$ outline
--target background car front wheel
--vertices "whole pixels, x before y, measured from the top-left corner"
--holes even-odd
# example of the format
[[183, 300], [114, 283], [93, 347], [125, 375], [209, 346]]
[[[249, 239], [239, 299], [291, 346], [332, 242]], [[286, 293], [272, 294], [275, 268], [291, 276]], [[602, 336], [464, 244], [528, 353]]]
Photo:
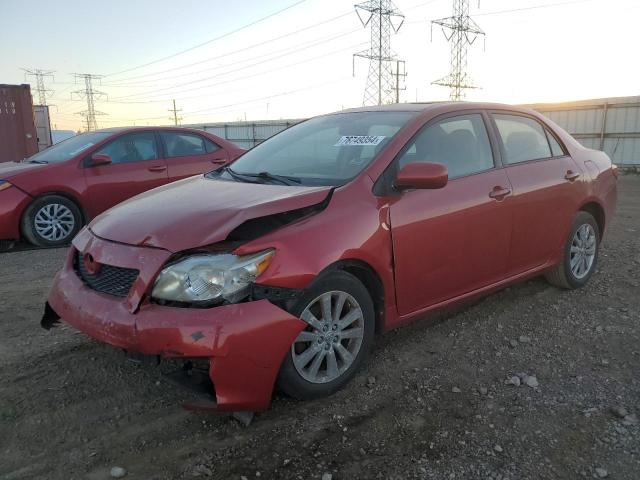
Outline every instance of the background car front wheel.
[[552, 270], [546, 274], [547, 280], [554, 285], [564, 288], [573, 289], [584, 286], [595, 270], [599, 252], [600, 234], [598, 225], [593, 216], [581, 210], [576, 216], [564, 248], [561, 262]]
[[330, 395], [347, 383], [366, 359], [372, 347], [375, 327], [375, 313], [373, 303], [367, 290], [356, 277], [345, 272], [336, 271], [320, 279], [297, 302], [293, 312], [309, 325], [301, 332], [292, 345], [282, 365], [278, 379], [279, 386], [288, 395], [298, 399], [312, 399]]
[[31, 243], [38, 246], [49, 247], [67, 245], [82, 227], [82, 216], [79, 208], [74, 202], [62, 196], [56, 195], [49, 195], [36, 199], [26, 210], [22, 219], [22, 231], [25, 238]]

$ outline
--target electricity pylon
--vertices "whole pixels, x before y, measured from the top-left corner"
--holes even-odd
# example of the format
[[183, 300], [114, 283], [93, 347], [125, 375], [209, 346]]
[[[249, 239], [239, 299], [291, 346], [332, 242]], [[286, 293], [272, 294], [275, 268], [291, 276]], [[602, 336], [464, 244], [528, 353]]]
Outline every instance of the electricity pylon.
[[370, 49], [354, 54], [354, 71], [355, 69], [355, 57], [370, 59], [369, 70], [363, 100], [363, 105], [379, 105], [391, 103], [395, 100], [395, 92], [396, 84], [391, 64], [397, 60], [391, 49], [390, 38], [392, 32], [397, 33], [404, 21], [404, 17], [395, 6], [391, 0], [371, 0], [355, 5], [356, 12], [362, 24], [365, 28], [370, 25], [371, 33]]
[[450, 73], [446, 76], [431, 83], [438, 85], [450, 87], [450, 100], [459, 101], [463, 99], [465, 89], [476, 88], [467, 72], [467, 49], [480, 35], [484, 36], [485, 32], [481, 29], [469, 15], [469, 0], [453, 0], [453, 16], [432, 21], [432, 33], [434, 24], [442, 27], [445, 37], [451, 44], [451, 60]]
[[87, 109], [77, 113], [85, 118], [86, 122], [87, 131], [98, 130], [96, 115], [103, 115], [106, 113], [95, 110], [95, 101], [107, 96], [105, 93], [93, 89], [93, 80], [99, 80], [104, 76], [89, 74], [73, 74], [76, 80], [84, 80], [85, 87], [84, 90], [78, 90], [71, 93], [73, 99], [74, 93], [77, 98], [86, 98], [87, 104]]
[[46, 89], [44, 80], [47, 76], [53, 79], [54, 70], [28, 69], [23, 68], [22, 70], [25, 72], [25, 77], [30, 76], [34, 76], [36, 79], [36, 86], [35, 90], [37, 93], [39, 105], [46, 106], [47, 104], [47, 96], [53, 93], [54, 90]]

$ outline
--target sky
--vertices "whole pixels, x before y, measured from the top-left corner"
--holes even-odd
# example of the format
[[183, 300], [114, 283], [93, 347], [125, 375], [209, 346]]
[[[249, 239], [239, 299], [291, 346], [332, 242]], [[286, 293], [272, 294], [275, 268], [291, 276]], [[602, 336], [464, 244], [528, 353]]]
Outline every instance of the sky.
[[[94, 89], [105, 93], [95, 101], [99, 127], [130, 125], [164, 125], [172, 123], [172, 102], [175, 98], [182, 125], [227, 121], [301, 118], [362, 105], [369, 61], [352, 55], [368, 48], [370, 34], [355, 14], [353, 1], [339, 0], [196, 0], [116, 0], [92, 1], [0, 0], [0, 16], [4, 19], [0, 35], [0, 84], [34, 83], [32, 77], [25, 78], [22, 68], [54, 70], [53, 78], [46, 78], [53, 129], [83, 129], [83, 118], [77, 113], [86, 109], [86, 99], [71, 92], [84, 89], [84, 82], [76, 83], [72, 73], [89, 73], [103, 77], [94, 81]], [[640, 94], [640, 64], [637, 60], [639, 2], [635, 0], [480, 0], [470, 0], [470, 14], [485, 33], [468, 50], [468, 72], [480, 88], [467, 91], [466, 100], [512, 103], [554, 102]], [[451, 16], [452, 0], [395, 0], [396, 7], [405, 17], [404, 23], [390, 41], [395, 55], [406, 62], [407, 77], [400, 101], [433, 101], [449, 99], [449, 89], [431, 83], [449, 72], [450, 47], [440, 27], [431, 27], [431, 20]]]

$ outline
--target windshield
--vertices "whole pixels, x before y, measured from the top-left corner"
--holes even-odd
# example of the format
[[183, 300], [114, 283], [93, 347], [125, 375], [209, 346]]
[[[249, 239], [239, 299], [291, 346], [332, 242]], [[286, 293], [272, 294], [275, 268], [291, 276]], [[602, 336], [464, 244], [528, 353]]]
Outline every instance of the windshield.
[[228, 180], [294, 185], [342, 185], [359, 174], [385, 147], [395, 135], [416, 113], [412, 112], [387, 112], [359, 112], [335, 114], [313, 118], [290, 128], [267, 140], [246, 153], [225, 169], [212, 172], [211, 176]]
[[63, 162], [90, 148], [113, 134], [112, 132], [88, 132], [70, 138], [48, 148], [28, 158], [26, 161], [32, 163], [56, 163]]

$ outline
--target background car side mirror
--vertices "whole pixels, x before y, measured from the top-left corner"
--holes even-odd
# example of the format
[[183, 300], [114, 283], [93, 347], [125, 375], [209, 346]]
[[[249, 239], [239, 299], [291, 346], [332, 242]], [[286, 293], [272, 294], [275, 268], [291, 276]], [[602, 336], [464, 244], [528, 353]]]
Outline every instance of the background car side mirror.
[[436, 189], [443, 188], [448, 182], [448, 170], [446, 165], [438, 163], [424, 162], [413, 162], [407, 164], [400, 170], [394, 183], [397, 190], [418, 189]]
[[112, 161], [111, 157], [107, 154], [96, 153], [91, 156], [90, 166], [98, 166], [110, 164], [112, 163]]

